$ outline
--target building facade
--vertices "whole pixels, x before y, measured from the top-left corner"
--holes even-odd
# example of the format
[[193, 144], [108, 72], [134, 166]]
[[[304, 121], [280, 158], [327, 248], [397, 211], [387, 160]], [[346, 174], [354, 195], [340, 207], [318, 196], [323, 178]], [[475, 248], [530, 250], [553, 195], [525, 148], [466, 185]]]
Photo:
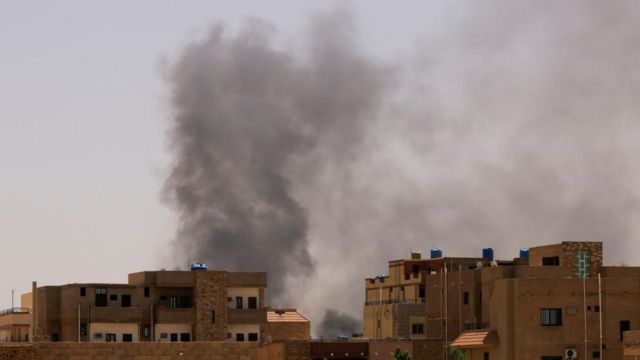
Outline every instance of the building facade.
[[[32, 294], [33, 311], [32, 316], [34, 341], [126, 342], [179, 342], [208, 341], [261, 342], [265, 339], [274, 337], [268, 332], [278, 331], [278, 323], [269, 325], [263, 290], [267, 287], [267, 274], [262, 272], [190, 271], [147, 271], [129, 274], [127, 284], [70, 284], [59, 286], [34, 287]], [[309, 337], [309, 325], [303, 331], [298, 337]]]
[[[416, 260], [391, 261], [389, 275], [381, 286], [380, 279], [365, 280], [366, 298], [363, 323], [365, 336], [371, 338], [385, 337], [414, 338], [439, 339], [466, 352], [466, 359], [558, 360], [563, 359], [623, 359], [623, 332], [630, 330], [637, 330], [640, 324], [640, 268], [603, 266], [602, 242], [565, 242], [558, 244], [530, 248], [524, 256], [508, 261], [494, 261], [485, 257], [476, 259], [442, 258], [420, 260], [419, 276], [405, 267], [398, 283], [391, 266], [398, 263], [411, 264]], [[408, 320], [396, 316], [390, 304], [385, 309], [385, 286], [396, 288], [405, 286], [405, 297], [392, 298], [390, 303], [414, 302], [412, 290], [407, 291], [406, 278], [415, 279], [414, 288], [424, 288], [424, 297], [417, 296], [422, 306], [425, 316], [409, 315]], [[382, 297], [380, 312], [376, 312], [376, 285]], [[387, 290], [393, 296], [395, 290]]]

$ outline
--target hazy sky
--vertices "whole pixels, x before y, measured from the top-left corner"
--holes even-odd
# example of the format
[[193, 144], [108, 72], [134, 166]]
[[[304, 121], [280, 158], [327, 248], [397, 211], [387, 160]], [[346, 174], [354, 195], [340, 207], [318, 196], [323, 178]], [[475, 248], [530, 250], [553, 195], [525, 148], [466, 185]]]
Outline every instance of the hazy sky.
[[[327, 306], [361, 317], [363, 278], [386, 272], [387, 261], [438, 244], [449, 254], [479, 257], [481, 246], [496, 246], [497, 257], [517, 257], [518, 247], [569, 240], [604, 241], [605, 263], [640, 261], [637, 248], [640, 225], [640, 103], [640, 22], [640, 5], [633, 1], [574, 1], [552, 2], [511, 0], [477, 1], [192, 1], [70, 1], [42, 2], [0, 0], [0, 274], [0, 308], [10, 307], [12, 288], [19, 294], [29, 290], [32, 279], [44, 286], [74, 282], [125, 282], [127, 273], [186, 264], [172, 253], [178, 218], [160, 198], [175, 155], [167, 152], [167, 135], [173, 123], [168, 74], [189, 43], [197, 42], [205, 57], [194, 57], [194, 69], [207, 69], [212, 42], [205, 41], [213, 24], [223, 22], [230, 31], [220, 40], [223, 51], [248, 18], [258, 17], [277, 28], [276, 44], [261, 44], [268, 54], [282, 49], [298, 62], [294, 68], [315, 69], [297, 55], [306, 43], [342, 46], [321, 32], [306, 36], [311, 15], [339, 7], [353, 14], [356, 31], [347, 53], [385, 79], [372, 91], [385, 96], [367, 107], [354, 135], [329, 125], [308, 153], [280, 154], [286, 163], [277, 173], [308, 223], [307, 238], [314, 272], [308, 275], [287, 274], [286, 286], [294, 291], [289, 305], [300, 307], [318, 325]], [[297, 110], [297, 91], [283, 92], [283, 104]], [[222, 105], [195, 120], [211, 125]], [[247, 141], [246, 131], [231, 132], [231, 141]], [[341, 91], [352, 85], [348, 77], [336, 78]], [[287, 82], [264, 75], [268, 86]], [[256, 118], [269, 130], [269, 119]], [[241, 91], [237, 108], [245, 109]], [[246, 162], [250, 164], [254, 154], [247, 150]], [[188, 92], [195, 87], [177, 82]], [[233, 102], [217, 97], [225, 106]]]
[[[281, 33], [287, 36], [303, 30], [310, 13], [332, 7], [329, 1], [109, 1], [97, 2], [75, 1], [2, 1], [0, 15], [0, 229], [0, 309], [11, 305], [11, 289], [15, 289], [17, 303], [21, 293], [30, 290], [30, 282], [35, 279], [42, 285], [75, 282], [125, 282], [127, 272], [157, 268], [171, 263], [165, 253], [174, 234], [175, 217], [159, 200], [160, 189], [167, 171], [169, 158], [165, 150], [165, 134], [169, 116], [164, 68], [188, 42], [205, 34], [213, 23], [221, 21], [233, 28], [250, 17], [260, 17], [278, 26]], [[436, 27], [443, 2], [405, 1], [401, 6], [385, 1], [345, 2], [357, 15], [363, 40], [369, 50], [390, 57], [401, 56], [419, 36]]]

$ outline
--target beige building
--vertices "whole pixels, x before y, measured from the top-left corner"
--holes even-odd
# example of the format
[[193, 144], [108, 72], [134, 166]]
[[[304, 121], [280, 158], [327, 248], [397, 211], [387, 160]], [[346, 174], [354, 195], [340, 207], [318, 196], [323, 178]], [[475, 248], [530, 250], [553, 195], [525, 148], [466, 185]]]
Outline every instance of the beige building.
[[[527, 256], [508, 261], [490, 261], [486, 259], [467, 259], [445, 258], [421, 260], [416, 276], [413, 265], [416, 259], [390, 262], [389, 275], [382, 284], [376, 279], [366, 279], [366, 299], [363, 324], [365, 336], [372, 338], [397, 337], [418, 338], [423, 332], [426, 339], [439, 339], [466, 352], [466, 359], [554, 360], [565, 359], [623, 359], [622, 333], [628, 330], [637, 330], [640, 325], [640, 268], [603, 266], [602, 242], [564, 242], [559, 244], [530, 248]], [[394, 289], [407, 285], [409, 279], [416, 279], [412, 287], [424, 287], [424, 296], [415, 297], [412, 289], [394, 298]], [[411, 310], [409, 316], [402, 316], [402, 311], [393, 309], [394, 305], [414, 302], [423, 303], [423, 310]], [[391, 267], [402, 262], [400, 279]], [[376, 305], [376, 287], [382, 299], [382, 305]], [[445, 266], [435, 266], [440, 261]], [[600, 347], [602, 327], [602, 352]], [[419, 312], [424, 311], [424, 319]]]
[[[127, 284], [74, 284], [38, 287], [34, 283], [33, 297], [32, 327], [34, 341], [126, 342], [181, 342], [204, 341], [263, 342], [268, 339], [279, 338], [286, 332], [280, 328], [288, 325], [282, 322], [269, 322], [268, 311], [264, 301], [264, 291], [267, 285], [267, 274], [262, 272], [190, 271], [150, 271], [130, 274]], [[297, 338], [309, 338], [309, 323], [307, 319], [306, 326], [297, 327], [295, 332], [288, 334]], [[298, 314], [294, 309], [286, 312]]]
[[19, 308], [13, 308], [1, 311], [0, 312], [0, 342], [24, 342], [29, 341], [30, 337], [29, 333], [31, 322], [31, 312], [29, 307], [21, 307]]

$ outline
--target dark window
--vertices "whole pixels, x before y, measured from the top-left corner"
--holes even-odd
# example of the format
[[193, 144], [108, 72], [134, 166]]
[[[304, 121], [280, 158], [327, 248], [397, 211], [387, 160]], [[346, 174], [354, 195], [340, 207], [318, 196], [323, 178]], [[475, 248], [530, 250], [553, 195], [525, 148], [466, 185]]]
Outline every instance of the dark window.
[[589, 304], [587, 307], [587, 311], [591, 311], [591, 307]]
[[108, 333], [106, 334], [105, 335], [105, 341], [108, 342], [116, 342], [116, 334], [112, 333]]
[[251, 309], [257, 309], [257, 297], [248, 297], [248, 308]]
[[489, 354], [488, 352], [484, 352], [483, 356], [483, 360], [489, 360], [490, 358], [489, 359]]
[[419, 296], [417, 297], [421, 298], [425, 298], [425, 286], [421, 284], [420, 286], [419, 284]]
[[133, 341], [133, 337], [132, 334], [123, 334], [122, 337], [122, 341], [125, 342], [131, 342]]
[[540, 311], [540, 322], [542, 326], [558, 326], [562, 325], [562, 308], [542, 308]]
[[596, 305], [595, 307], [594, 305], [594, 311], [596, 312], [600, 312], [600, 306]]
[[623, 320], [621, 321], [620, 322], [620, 341], [623, 341], [623, 334], [625, 331], [629, 331], [631, 329], [629, 320]]
[[187, 295], [183, 296], [180, 296], [179, 299], [178, 307], [181, 308], [190, 308], [192, 307], [192, 303], [191, 296]]
[[131, 307], [131, 295], [127, 294], [125, 295], [121, 295], [121, 307]]
[[167, 339], [168, 337], [168, 333], [161, 333], [160, 336], [161, 339]]
[[150, 335], [150, 324], [144, 324], [143, 327], [143, 337], [149, 337]]
[[107, 306], [108, 301], [107, 300], [107, 295], [106, 288], [97, 288], [95, 291], [95, 306], [99, 307], [103, 307]]
[[148, 287], [144, 287], [144, 297], [149, 297], [150, 295], [150, 288]]
[[377, 328], [380, 328], [381, 326], [381, 322], [379, 318], [377, 321]]
[[412, 324], [412, 334], [424, 334], [424, 324]]
[[169, 308], [177, 308], [177, 297], [175, 296], [170, 296], [169, 299]]
[[541, 360], [563, 360], [562, 356], [543, 356], [542, 355]]
[[412, 272], [414, 273], [418, 273], [419, 271], [419, 265], [415, 264], [416, 265], [412, 265]]
[[87, 334], [87, 324], [85, 323], [81, 323], [80, 326], [80, 332], [81, 336], [86, 336]]
[[212, 310], [211, 313], [211, 323], [215, 323], [216, 317], [215, 310]]
[[599, 359], [600, 357], [600, 353], [599, 351], [596, 351], [592, 352], [592, 358], [595, 359]]
[[558, 266], [560, 265], [558, 256], [553, 256], [555, 257], [543, 257], [542, 260], [543, 266]]
[[181, 333], [180, 336], [180, 341], [183, 342], [190, 342], [190, 333]]
[[59, 335], [57, 333], [53, 333], [52, 335], [51, 333], [51, 341], [56, 342], [60, 341], [59, 340]]
[[243, 307], [243, 298], [238, 296], [236, 298], [236, 308], [238, 309], [242, 309]]
[[249, 333], [248, 336], [248, 341], [254, 342], [258, 341], [258, 334], [256, 333]]
[[244, 340], [244, 334], [240, 333], [237, 333], [236, 336], [236, 341], [241, 342], [245, 341]]
[[86, 287], [80, 287], [80, 296], [84, 297], [85, 295], [86, 297]]
[[176, 333], [171, 333], [170, 336], [170, 341], [173, 342], [177, 342], [178, 340], [178, 334]]
[[118, 297], [118, 295], [116, 294], [111, 294], [109, 298], [110, 298], [110, 301], [117, 301]]
[[464, 305], [468, 305], [469, 303], [469, 294], [468, 292], [464, 292], [463, 295], [463, 303]]

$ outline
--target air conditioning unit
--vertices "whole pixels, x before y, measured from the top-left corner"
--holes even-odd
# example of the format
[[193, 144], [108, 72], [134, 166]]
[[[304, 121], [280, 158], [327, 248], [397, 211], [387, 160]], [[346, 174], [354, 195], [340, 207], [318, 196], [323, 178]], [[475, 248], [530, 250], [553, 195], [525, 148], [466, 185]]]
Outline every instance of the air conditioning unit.
[[577, 360], [578, 358], [578, 356], [577, 349], [565, 349], [565, 355], [564, 359], [567, 360]]

